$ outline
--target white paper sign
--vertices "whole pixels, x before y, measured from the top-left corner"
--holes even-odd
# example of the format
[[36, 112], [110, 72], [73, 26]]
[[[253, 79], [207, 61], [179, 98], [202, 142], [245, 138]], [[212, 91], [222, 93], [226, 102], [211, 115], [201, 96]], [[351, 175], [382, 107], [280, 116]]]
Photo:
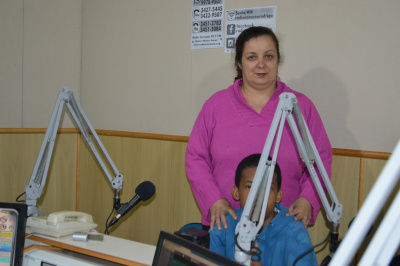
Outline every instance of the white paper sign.
[[224, 5], [224, 0], [192, 0], [192, 8], [191, 45], [191, 49], [221, 48], [223, 47], [224, 38], [223, 37], [223, 27]]
[[235, 52], [235, 48], [236, 40], [238, 36], [244, 30], [252, 26], [262, 26], [270, 28], [276, 33], [276, 18], [277, 6], [272, 6], [270, 7], [264, 7], [252, 8], [229, 10], [226, 11], [225, 36], [225, 53], [230, 53]]

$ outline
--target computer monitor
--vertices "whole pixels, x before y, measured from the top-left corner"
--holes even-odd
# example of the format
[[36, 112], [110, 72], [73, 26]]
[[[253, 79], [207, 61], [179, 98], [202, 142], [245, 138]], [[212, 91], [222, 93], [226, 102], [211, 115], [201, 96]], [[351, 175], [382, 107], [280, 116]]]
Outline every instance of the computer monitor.
[[161, 231], [159, 237], [152, 266], [226, 266], [240, 266], [240, 264], [201, 246], [180, 237]]
[[0, 202], [0, 266], [22, 266], [23, 260], [23, 255], [25, 235], [25, 230], [27, 215], [27, 206], [24, 204], [12, 203], [8, 203]]

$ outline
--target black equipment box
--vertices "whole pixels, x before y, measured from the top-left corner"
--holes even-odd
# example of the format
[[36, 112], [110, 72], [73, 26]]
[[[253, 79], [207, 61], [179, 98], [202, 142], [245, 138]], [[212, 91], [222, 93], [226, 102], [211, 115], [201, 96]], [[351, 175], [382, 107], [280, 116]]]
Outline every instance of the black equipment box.
[[174, 235], [181, 237], [197, 244], [208, 249], [209, 247], [209, 238], [210, 240], [209, 232], [207, 231], [196, 228], [189, 228], [187, 229], [175, 232]]

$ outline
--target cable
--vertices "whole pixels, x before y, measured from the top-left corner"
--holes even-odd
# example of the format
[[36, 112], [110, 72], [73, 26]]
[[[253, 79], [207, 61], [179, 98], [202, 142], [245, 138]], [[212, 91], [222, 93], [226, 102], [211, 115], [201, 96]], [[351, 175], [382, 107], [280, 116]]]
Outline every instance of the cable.
[[254, 252], [250, 251], [247, 251], [243, 249], [242, 248], [238, 243], [237, 239], [239, 234], [236, 234], [235, 241], [236, 246], [244, 253], [250, 256], [252, 256], [252, 260], [254, 260], [259, 261], [260, 259], [261, 253], [262, 253], [260, 249], [259, 248], [252, 245], [250, 250], [254, 249], [255, 250]]
[[19, 195], [16, 199], [16, 202], [24, 202], [24, 200], [19, 200], [20, 197], [26, 193], [25, 191]]
[[31, 237], [34, 233], [29, 234], [25, 235], [25, 239], [27, 239]]
[[106, 221], [106, 225], [105, 223], [106, 227], [106, 230], [105, 228], [104, 234], [109, 235], [109, 231], [108, 230], [110, 226], [107, 224], [109, 224], [108, 222], [114, 211], [114, 207], [113, 207], [111, 212], [107, 218]]
[[334, 226], [331, 226], [330, 230], [327, 236], [321, 243], [317, 244], [304, 252], [297, 257], [293, 263], [293, 266], [295, 266], [298, 261], [306, 255], [312, 251], [316, 248], [320, 246], [326, 242], [327, 242], [331, 234], [332, 230], [332, 227]]

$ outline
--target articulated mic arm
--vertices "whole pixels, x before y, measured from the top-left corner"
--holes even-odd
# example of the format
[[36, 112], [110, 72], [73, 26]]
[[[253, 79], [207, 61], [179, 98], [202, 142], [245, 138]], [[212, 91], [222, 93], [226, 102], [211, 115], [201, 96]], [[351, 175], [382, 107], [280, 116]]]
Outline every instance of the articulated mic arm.
[[[119, 191], [122, 189], [123, 177], [119, 172], [95, 131], [78, 102], [74, 96], [73, 91], [69, 88], [63, 88], [59, 90], [59, 95], [57, 100], [38, 156], [29, 182], [25, 189], [26, 197], [25, 202], [28, 206], [28, 216], [38, 216], [39, 211], [36, 205], [37, 201], [40, 197], [46, 181], [47, 175], [59, 124], [63, 108], [65, 104], [73, 117], [81, 132], [85, 140], [88, 144], [115, 192], [114, 195], [114, 205], [119, 206]], [[100, 148], [103, 155], [114, 172], [114, 176], [111, 176], [108, 170], [96, 148], [91, 138], [90, 133], [94, 138], [97, 144]]]
[[[328, 220], [333, 224], [334, 231], [337, 232], [342, 213], [342, 207], [337, 198], [308, 128], [305, 122], [296, 97], [291, 93], [282, 93], [272, 122], [264, 148], [255, 175], [242, 216], [235, 230], [237, 237], [235, 256], [235, 260], [246, 265], [250, 265], [251, 259], [251, 255], [250, 250], [252, 242], [263, 225], [269, 194], [283, 130], [286, 118], [296, 141], [300, 156], [307, 167], [327, 215]], [[318, 168], [322, 179], [332, 201], [332, 205], [330, 205], [314, 167], [314, 163]], [[275, 147], [271, 162], [268, 158], [276, 135]], [[295, 113], [301, 133], [300, 133], [292, 113]]]

